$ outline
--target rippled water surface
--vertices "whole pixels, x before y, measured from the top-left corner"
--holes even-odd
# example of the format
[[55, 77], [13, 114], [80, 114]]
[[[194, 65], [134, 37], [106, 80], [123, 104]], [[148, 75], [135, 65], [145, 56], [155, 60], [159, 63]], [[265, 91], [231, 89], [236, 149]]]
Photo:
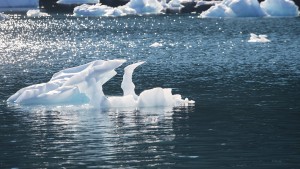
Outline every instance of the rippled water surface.
[[[110, 18], [79, 18], [57, 15], [47, 18], [28, 18], [19, 14], [10, 20], [0, 22], [0, 168], [176, 168], [268, 168], [273, 169], [277, 168], [292, 169], [300, 168], [300, 50], [300, 18], [279, 18], [257, 19], [253, 18], [235, 19], [200, 19], [193, 15], [134, 16]], [[174, 108], [124, 109], [93, 110], [78, 106], [56, 107], [30, 107], [7, 105], [5, 100], [20, 88], [33, 84], [47, 82], [54, 73], [62, 69], [83, 64], [98, 59], [124, 58], [129, 61], [116, 71], [120, 73], [103, 87], [106, 95], [122, 95], [120, 85], [124, 66], [141, 60], [147, 62], [137, 69], [133, 77], [137, 93], [149, 88], [158, 87], [173, 88], [173, 93], [177, 93], [196, 101], [195, 106]], [[247, 43], [251, 33], [267, 34], [271, 43]], [[155, 41], [163, 45], [160, 47], [150, 47]]]

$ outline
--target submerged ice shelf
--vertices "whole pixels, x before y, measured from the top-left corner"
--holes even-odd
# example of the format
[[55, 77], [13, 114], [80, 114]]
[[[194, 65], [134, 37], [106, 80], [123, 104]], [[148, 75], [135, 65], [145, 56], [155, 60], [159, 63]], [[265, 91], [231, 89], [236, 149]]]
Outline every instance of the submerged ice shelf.
[[171, 89], [165, 89], [159, 87], [143, 91], [138, 96], [135, 92], [135, 86], [132, 80], [134, 69], [145, 62], [139, 62], [125, 67], [125, 70], [121, 87], [123, 91], [123, 96], [105, 96], [103, 92], [102, 87], [105, 83], [117, 74], [115, 69], [123, 64], [127, 60], [97, 60], [92, 62], [79, 66], [63, 70], [58, 72], [53, 75], [49, 82], [45, 83], [37, 84], [26, 87], [19, 90], [15, 94], [8, 98], [7, 102], [24, 105], [78, 105], [87, 104], [95, 108], [131, 107], [137, 108], [142, 107], [166, 107], [187, 106], [190, 104], [194, 104], [194, 100], [182, 99], [180, 94], [173, 95]]

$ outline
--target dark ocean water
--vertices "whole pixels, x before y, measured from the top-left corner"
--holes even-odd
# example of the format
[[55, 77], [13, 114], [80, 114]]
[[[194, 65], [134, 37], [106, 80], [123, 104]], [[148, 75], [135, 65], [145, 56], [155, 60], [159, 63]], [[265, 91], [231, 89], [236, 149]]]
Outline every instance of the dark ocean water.
[[[193, 15], [134, 16], [110, 18], [77, 18], [58, 15], [47, 18], [28, 18], [18, 15], [7, 21], [0, 22], [0, 168], [201, 168], [208, 169], [239, 168], [298, 169], [300, 165], [300, 18], [267, 18], [219, 19], [200, 19]], [[108, 95], [122, 95], [120, 84], [124, 66], [141, 60], [147, 62], [137, 69], [133, 77], [137, 93], [149, 88], [158, 87], [173, 88], [173, 92], [196, 101], [195, 106], [174, 108], [156, 108], [137, 110], [94, 110], [71, 106], [65, 107], [31, 107], [7, 105], [6, 99], [21, 88], [33, 84], [47, 82], [55, 72], [66, 68], [83, 64], [98, 59], [114, 59], [123, 58], [129, 61], [116, 71], [120, 73], [104, 86], [104, 92]], [[266, 34], [271, 41], [270, 43], [247, 43], [251, 33]], [[156, 48], [148, 47], [156, 41], [163, 45]]]

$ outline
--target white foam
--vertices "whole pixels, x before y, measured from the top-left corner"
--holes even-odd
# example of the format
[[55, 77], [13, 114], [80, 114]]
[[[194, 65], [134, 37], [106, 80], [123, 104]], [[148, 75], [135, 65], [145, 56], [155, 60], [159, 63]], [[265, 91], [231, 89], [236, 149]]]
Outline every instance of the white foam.
[[74, 4], [94, 4], [99, 3], [99, 0], [58, 0], [57, 3], [60, 4], [69, 4], [67, 5]]
[[123, 90], [123, 96], [107, 96], [103, 93], [102, 86], [116, 74], [115, 69], [123, 64], [126, 60], [110, 60], [106, 61], [102, 60], [98, 60], [83, 65], [63, 70], [53, 75], [49, 82], [45, 83], [37, 84], [26, 87], [19, 90], [15, 94], [8, 98], [7, 102], [25, 105], [86, 105], [86, 104], [95, 108], [133, 107], [135, 108], [146, 107], [175, 106], [186, 106], [190, 104], [194, 104], [194, 101], [186, 99], [185, 100], [181, 99], [181, 95], [172, 95], [171, 89], [156, 88], [143, 91], [139, 96], [135, 92], [135, 86], [132, 80], [132, 76], [135, 69], [145, 62], [140, 62], [126, 66], [121, 87]]
[[278, 16], [297, 16], [299, 15], [298, 8], [293, 1], [289, 0], [267, 0], [261, 3], [261, 4], [256, 0], [223, 0], [222, 2], [213, 6], [206, 11], [200, 14], [200, 17], [204, 18], [215, 17], [266, 17], [273, 16], [271, 17]]
[[43, 17], [50, 16], [48, 13], [40, 12], [40, 10], [36, 9], [32, 10], [28, 10], [26, 14], [27, 14], [28, 17]]
[[257, 35], [253, 33], [250, 33], [250, 40], [249, 38], [248, 42], [257, 42], [262, 43], [271, 42], [269, 41], [271, 40], [267, 39], [267, 35]]

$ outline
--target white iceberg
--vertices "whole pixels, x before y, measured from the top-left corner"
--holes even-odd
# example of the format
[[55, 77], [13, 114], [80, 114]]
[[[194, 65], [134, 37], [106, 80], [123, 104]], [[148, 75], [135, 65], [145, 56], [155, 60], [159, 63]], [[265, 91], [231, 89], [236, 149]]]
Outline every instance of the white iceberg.
[[289, 16], [294, 17], [299, 15], [299, 10], [297, 5], [291, 0], [266, 0], [262, 2], [261, 1], [260, 7], [270, 16], [274, 16], [272, 17], [279, 16]]
[[267, 35], [257, 35], [253, 33], [250, 33], [250, 40], [249, 38], [248, 42], [258, 42], [262, 43], [271, 42], [269, 41], [271, 40], [267, 39]]
[[42, 12], [38, 9], [33, 9], [35, 10], [28, 10], [26, 14], [27, 14], [28, 17], [42, 17], [51, 16], [47, 13]]
[[206, 11], [200, 14], [200, 17], [204, 17], [202, 18], [209, 17], [261, 17], [266, 16], [266, 13], [262, 10], [258, 1], [256, 0], [223, 0], [222, 3], [217, 4], [213, 6]]
[[131, 0], [126, 4], [122, 6], [116, 7], [111, 7], [104, 5], [100, 3], [94, 5], [90, 5], [84, 4], [80, 6], [75, 7], [73, 12], [75, 16], [122, 16], [126, 15], [143, 14], [160, 14], [163, 9], [163, 5], [162, 7], [161, 3], [156, 0]]
[[204, 18], [221, 17], [266, 17], [273, 16], [271, 17], [278, 16], [298, 16], [299, 14], [298, 8], [293, 1], [289, 0], [266, 0], [262, 2], [261, 1], [261, 5], [257, 0], [223, 0], [222, 2], [213, 6], [206, 11], [200, 14], [200, 17]]
[[132, 75], [136, 67], [137, 67], [145, 62], [140, 62], [126, 66], [121, 87], [123, 90], [123, 96], [110, 96], [108, 97], [103, 93], [102, 86], [116, 74], [115, 68], [120, 66], [127, 60], [110, 60], [106, 61], [102, 60], [98, 60], [83, 65], [63, 70], [53, 75], [49, 82], [29, 86], [21, 89], [8, 98], [7, 102], [12, 103], [26, 105], [35, 105], [39, 104], [46, 105], [80, 105], [87, 104], [95, 108], [104, 108], [127, 107], [139, 108], [143, 107], [178, 106], [186, 106], [195, 102], [187, 99], [181, 99], [181, 95], [174, 95], [171, 93], [171, 89], [155, 88], [143, 91], [139, 96], [135, 92], [135, 86], [132, 81]]
[[60, 4], [69, 4], [67, 5], [76, 4], [94, 4], [99, 3], [99, 0], [58, 0], [57, 3]]

